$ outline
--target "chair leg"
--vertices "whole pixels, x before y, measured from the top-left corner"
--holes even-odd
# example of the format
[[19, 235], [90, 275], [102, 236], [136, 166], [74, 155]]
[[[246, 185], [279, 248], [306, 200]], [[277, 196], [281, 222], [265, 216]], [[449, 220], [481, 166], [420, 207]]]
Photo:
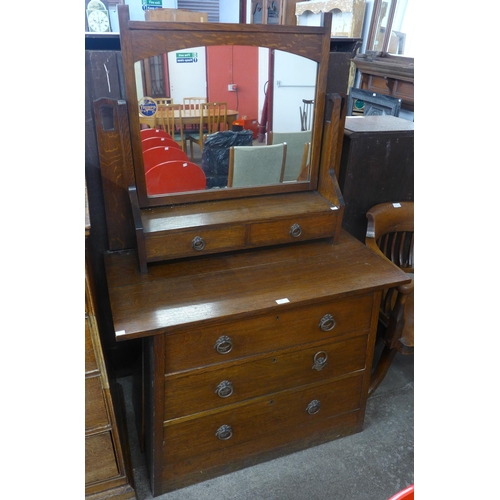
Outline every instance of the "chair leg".
[[368, 391], [368, 396], [372, 395], [373, 393], [384, 379], [393, 360], [397, 352], [397, 349], [392, 349], [386, 346], [385, 345], [378, 361], [377, 365], [370, 378], [370, 383]]
[[194, 161], [193, 143], [193, 140], [192, 139], [188, 140], [190, 141], [190, 149], [191, 161]]

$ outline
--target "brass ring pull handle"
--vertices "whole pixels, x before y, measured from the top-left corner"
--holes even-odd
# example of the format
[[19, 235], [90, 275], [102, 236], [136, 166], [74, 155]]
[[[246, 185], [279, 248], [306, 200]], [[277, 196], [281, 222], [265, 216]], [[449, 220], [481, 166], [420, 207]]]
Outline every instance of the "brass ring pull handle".
[[232, 395], [234, 390], [233, 385], [230, 381], [225, 380], [221, 382], [220, 382], [217, 387], [215, 392], [218, 396], [222, 398], [226, 398]]
[[220, 354], [225, 354], [229, 353], [232, 349], [233, 348], [233, 344], [231, 338], [228, 336], [222, 335], [224, 336], [219, 337], [216, 342], [214, 346], [215, 350]]
[[227, 440], [231, 438], [233, 434], [233, 431], [231, 426], [227, 425], [222, 425], [216, 432], [216, 437], [221, 440]]
[[205, 247], [205, 241], [200, 236], [196, 236], [192, 241], [192, 248], [197, 251], [202, 251]]
[[322, 370], [327, 364], [327, 361], [328, 357], [327, 353], [323, 351], [320, 351], [315, 354], [314, 358], [314, 362], [312, 368], [318, 371]]
[[319, 412], [321, 408], [321, 403], [317, 400], [313, 400], [307, 405], [306, 409], [307, 413], [311, 415], [315, 414]]
[[322, 331], [330, 331], [335, 327], [336, 323], [332, 315], [331, 314], [327, 314], [322, 317], [318, 326], [319, 326]]
[[302, 230], [299, 224], [295, 223], [290, 228], [290, 235], [295, 238], [299, 237], [302, 233]]

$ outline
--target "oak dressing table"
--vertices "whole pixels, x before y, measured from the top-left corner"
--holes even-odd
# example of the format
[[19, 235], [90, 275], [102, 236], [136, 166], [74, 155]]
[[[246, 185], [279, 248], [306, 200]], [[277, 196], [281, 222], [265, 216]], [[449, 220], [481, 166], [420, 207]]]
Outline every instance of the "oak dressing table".
[[[125, 107], [129, 117], [138, 117], [135, 99], [113, 103], [107, 100], [96, 102], [95, 110], [103, 179], [115, 172], [115, 186], [103, 186], [113, 234], [126, 233], [133, 224], [137, 240], [136, 248], [113, 248], [104, 256], [110, 302], [117, 341], [142, 338], [144, 446], [154, 496], [298, 450], [362, 431], [382, 289], [410, 281], [403, 272], [377, 256], [341, 228], [343, 203], [337, 180], [345, 116], [345, 97], [325, 96], [331, 15], [325, 16], [325, 27], [313, 27], [147, 22], [128, 21], [128, 6], [118, 6], [127, 95], [136, 96], [132, 69], [137, 59], [171, 48], [172, 39], [182, 48], [198, 44], [243, 43], [309, 55], [314, 52], [318, 64], [311, 162], [306, 181], [255, 188], [234, 188], [153, 198], [145, 193], [136, 119], [122, 120]], [[100, 121], [101, 106], [112, 107], [116, 127], [105, 127]], [[189, 244], [198, 234], [207, 243], [200, 249]], [[153, 225], [163, 227], [156, 235], [150, 231]]]

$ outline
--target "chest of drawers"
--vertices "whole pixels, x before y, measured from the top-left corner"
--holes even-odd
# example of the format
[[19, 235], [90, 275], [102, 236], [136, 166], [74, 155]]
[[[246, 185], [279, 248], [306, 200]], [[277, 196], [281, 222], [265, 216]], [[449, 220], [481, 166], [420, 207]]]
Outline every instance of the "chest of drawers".
[[332, 245], [324, 240], [230, 254], [223, 254], [151, 265], [148, 274], [138, 272], [135, 253], [126, 251], [107, 255], [105, 259], [112, 312], [117, 340], [143, 337], [145, 448], [153, 496], [362, 430], [381, 290], [408, 281], [405, 274], [380, 259], [347, 233], [342, 232], [339, 243]]

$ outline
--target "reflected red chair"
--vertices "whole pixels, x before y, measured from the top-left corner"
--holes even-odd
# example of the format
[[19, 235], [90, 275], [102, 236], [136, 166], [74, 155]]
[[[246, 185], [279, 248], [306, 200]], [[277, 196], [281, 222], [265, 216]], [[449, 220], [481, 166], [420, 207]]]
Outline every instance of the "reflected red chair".
[[161, 163], [174, 160], [189, 161], [189, 157], [182, 149], [170, 146], [157, 146], [143, 151], [143, 157], [144, 169], [145, 173], [155, 166]]
[[147, 138], [142, 140], [142, 146], [143, 152], [150, 148], [160, 146], [164, 146], [175, 147], [181, 149], [181, 146], [174, 140], [170, 138], [162, 137], [153, 137]]
[[172, 138], [170, 134], [164, 130], [163, 129], [153, 128], [149, 128], [147, 129], [142, 129], [140, 132], [141, 140], [153, 137], [161, 137]]
[[176, 160], [158, 164], [145, 173], [146, 187], [148, 195], [155, 195], [179, 192], [186, 192], [206, 189], [206, 177], [201, 167], [189, 161], [183, 161]]

